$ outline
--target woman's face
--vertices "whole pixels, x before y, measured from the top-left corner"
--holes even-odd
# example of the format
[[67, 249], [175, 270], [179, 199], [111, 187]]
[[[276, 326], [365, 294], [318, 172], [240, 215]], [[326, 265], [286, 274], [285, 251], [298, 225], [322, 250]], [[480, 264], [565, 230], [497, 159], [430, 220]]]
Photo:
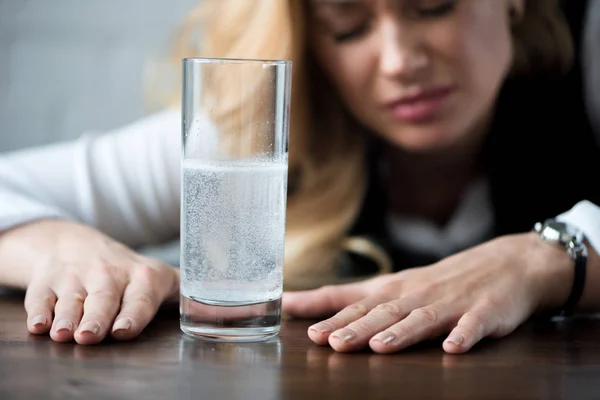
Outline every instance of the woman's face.
[[524, 0], [310, 0], [311, 20], [309, 26], [312, 45], [318, 62], [339, 92], [343, 101], [359, 121], [391, 142], [409, 151], [424, 152], [446, 149], [467, 142], [482, 129], [490, 115], [496, 95], [512, 63], [512, 43], [509, 10], [521, 13]]

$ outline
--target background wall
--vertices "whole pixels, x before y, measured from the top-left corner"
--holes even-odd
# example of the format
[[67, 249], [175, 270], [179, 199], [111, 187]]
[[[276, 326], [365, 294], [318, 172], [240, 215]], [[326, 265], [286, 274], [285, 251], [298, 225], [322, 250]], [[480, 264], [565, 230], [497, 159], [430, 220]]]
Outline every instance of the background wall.
[[[0, 0], [0, 152], [33, 145], [74, 138], [89, 130], [100, 131], [109, 130], [135, 120], [146, 113], [142, 87], [146, 67], [164, 53], [172, 32], [182, 18], [199, 0]], [[590, 114], [600, 133], [600, 0], [590, 0], [589, 26], [585, 34], [587, 80], [590, 88], [588, 95]]]
[[17, 148], [73, 138], [89, 130], [108, 130], [130, 122], [145, 114], [142, 86], [146, 66], [165, 52], [172, 30], [199, 0], [0, 0], [0, 152]]
[[592, 122], [599, 136], [600, 136], [600, 0], [590, 0], [589, 5], [586, 29], [584, 33], [584, 39], [585, 57], [584, 62], [586, 77], [586, 81], [588, 88], [588, 106]]

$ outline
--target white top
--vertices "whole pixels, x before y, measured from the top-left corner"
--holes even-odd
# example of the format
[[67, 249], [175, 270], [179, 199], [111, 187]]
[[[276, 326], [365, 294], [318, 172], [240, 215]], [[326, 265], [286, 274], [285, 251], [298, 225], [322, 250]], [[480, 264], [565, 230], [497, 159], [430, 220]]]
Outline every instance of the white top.
[[[114, 238], [132, 247], [160, 244], [177, 236], [179, 231], [181, 119], [179, 110], [166, 110], [114, 131], [103, 134], [86, 134], [76, 141], [23, 150], [0, 156], [0, 231], [27, 222], [46, 217], [56, 217], [77, 220], [97, 228]], [[443, 257], [459, 249], [478, 243], [487, 238], [493, 228], [493, 215], [486, 182], [482, 181], [473, 186], [446, 227], [439, 228], [425, 220], [392, 217], [388, 218], [388, 226], [393, 239], [402, 247], [422, 251]], [[564, 221], [574, 223], [583, 230], [592, 246], [600, 253], [600, 207], [585, 200], [558, 217]], [[197, 132], [207, 132], [196, 145], [202, 148], [212, 135], [211, 124], [201, 122]]]
[[179, 233], [180, 144], [181, 120], [179, 111], [168, 110], [142, 119], [132, 124], [105, 134], [86, 134], [76, 141], [29, 149], [7, 154], [0, 158], [0, 231], [24, 222], [46, 217], [61, 217], [78, 220], [97, 228], [125, 244], [135, 247], [170, 240]]
[[387, 225], [388, 231], [396, 243], [404, 248], [415, 250], [423, 254], [430, 254], [439, 258], [447, 256], [467, 247], [475, 245], [493, 237], [494, 218], [487, 180], [482, 179], [470, 187], [463, 197], [457, 209], [452, 217], [444, 227], [440, 227], [432, 222], [421, 218], [393, 216], [388, 217]]

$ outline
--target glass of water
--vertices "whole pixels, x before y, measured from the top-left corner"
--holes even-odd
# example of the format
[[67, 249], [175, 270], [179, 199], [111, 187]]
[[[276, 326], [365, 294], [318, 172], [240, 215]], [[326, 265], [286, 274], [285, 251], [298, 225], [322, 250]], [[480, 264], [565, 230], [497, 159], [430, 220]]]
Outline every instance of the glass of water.
[[260, 341], [276, 335], [280, 331], [288, 164], [288, 143], [291, 78], [291, 61], [266, 60], [188, 58], [183, 60], [181, 243], [180, 324], [183, 331], [192, 336], [221, 341]]

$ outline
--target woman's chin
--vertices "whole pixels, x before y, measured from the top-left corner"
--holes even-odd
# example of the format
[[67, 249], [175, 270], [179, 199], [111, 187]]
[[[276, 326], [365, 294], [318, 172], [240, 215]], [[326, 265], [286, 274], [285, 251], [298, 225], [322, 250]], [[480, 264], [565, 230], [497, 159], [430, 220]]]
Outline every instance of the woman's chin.
[[403, 128], [401, 132], [397, 132], [392, 131], [385, 135], [385, 139], [391, 144], [396, 146], [408, 152], [423, 153], [435, 152], [450, 148], [457, 144], [460, 140], [459, 136], [449, 133], [449, 129], [443, 129], [437, 128], [433, 129], [429, 128]]

